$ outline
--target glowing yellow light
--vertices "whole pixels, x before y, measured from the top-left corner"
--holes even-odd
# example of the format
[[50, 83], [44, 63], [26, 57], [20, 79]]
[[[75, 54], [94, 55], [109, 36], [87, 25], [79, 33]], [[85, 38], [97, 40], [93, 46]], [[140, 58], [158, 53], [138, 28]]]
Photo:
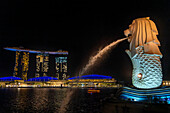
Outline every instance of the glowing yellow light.
[[27, 75], [29, 63], [29, 53], [27, 52], [23, 52], [22, 63], [21, 61], [22, 69], [22, 78], [23, 80], [27, 80]]
[[142, 78], [142, 74], [140, 73], [136, 76], [141, 79]]

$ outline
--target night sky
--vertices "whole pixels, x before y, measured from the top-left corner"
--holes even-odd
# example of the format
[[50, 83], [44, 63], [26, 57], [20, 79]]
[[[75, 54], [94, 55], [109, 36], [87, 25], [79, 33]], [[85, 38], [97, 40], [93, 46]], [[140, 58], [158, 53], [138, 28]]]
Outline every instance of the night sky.
[[[93, 55], [100, 49], [112, 42], [118, 39], [125, 37], [123, 31], [128, 28], [128, 27], [134, 19], [142, 17], [148, 17], [156, 23], [159, 33], [158, 38], [161, 43], [160, 49], [163, 55], [162, 62], [163, 72], [164, 76], [163, 79], [170, 80], [169, 72], [170, 74], [170, 1], [158, 0], [133, 0], [135, 1], [127, 0], [121, 0], [109, 2], [104, 1], [80, 0], [69, 1], [59, 0], [53, 0], [55, 1], [48, 0], [44, 1], [28, 0], [29, 1], [21, 0], [12, 0], [14, 1], [1, 0], [0, 3], [0, 76], [12, 76], [15, 59], [15, 52], [7, 51], [2, 48], [7, 46], [12, 47], [22, 47], [30, 49], [44, 50], [48, 50], [55, 51], [60, 49], [69, 51], [68, 59], [68, 63], [69, 75], [73, 76], [77, 75], [79, 71], [87, 62], [91, 55]], [[96, 74], [109, 75], [119, 80], [125, 80], [130, 82], [131, 80], [132, 67], [131, 60], [125, 52], [125, 50], [129, 48], [129, 43], [126, 41], [124, 41], [111, 51], [109, 55], [91, 69], [87, 74]], [[30, 68], [31, 72], [29, 72], [28, 78], [34, 77], [34, 70], [35, 66], [33, 66], [34, 58], [33, 60], [34, 55], [30, 55]]]

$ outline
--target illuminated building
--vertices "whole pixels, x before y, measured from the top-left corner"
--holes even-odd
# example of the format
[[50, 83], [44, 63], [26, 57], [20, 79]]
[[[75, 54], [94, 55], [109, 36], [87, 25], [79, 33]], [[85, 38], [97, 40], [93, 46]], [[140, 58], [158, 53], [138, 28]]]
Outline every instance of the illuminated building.
[[9, 77], [1, 77], [0, 80], [0, 87], [8, 87], [9, 84], [14, 84], [15, 83], [16, 85], [17, 82], [23, 80], [19, 77], [15, 77], [11, 76]]
[[56, 62], [56, 77], [61, 80], [65, 80], [67, 77], [67, 57], [57, 57], [55, 58]]
[[79, 77], [78, 75], [78, 77], [74, 77], [68, 78], [68, 82], [71, 87], [120, 87], [120, 85], [118, 84], [116, 84], [116, 80], [110, 76], [100, 75], [93, 74], [91, 75], [84, 75]]
[[9, 77], [1, 77], [0, 79], [1, 83], [3, 81], [9, 81], [22, 80], [20, 77], [15, 77], [11, 76]]
[[37, 54], [36, 57], [36, 72], [35, 77], [46, 76], [47, 76], [48, 69], [49, 69], [48, 65], [49, 59], [49, 54]]
[[59, 80], [57, 78], [45, 76], [43, 77], [37, 77], [28, 79], [27, 81], [33, 81], [42, 82], [46, 82], [52, 80]]
[[29, 63], [29, 53], [28, 52], [24, 52], [16, 51], [15, 63], [13, 76], [16, 77], [20, 77], [24, 80], [27, 80], [27, 75]]
[[13, 76], [16, 77], [18, 75], [18, 71], [19, 61], [20, 52], [18, 51], [16, 51], [15, 63]]
[[29, 53], [27, 52], [23, 52], [23, 55], [21, 63], [22, 63], [22, 78], [23, 80], [27, 80], [27, 75], [29, 64]]
[[170, 81], [168, 80], [164, 80], [162, 84], [164, 86], [170, 86]]
[[[36, 50], [26, 49], [15, 47], [6, 47], [5, 50], [14, 51], [16, 52], [15, 61], [14, 71], [13, 76], [16, 77], [20, 77], [24, 80], [27, 80], [27, 76], [29, 64], [29, 55], [30, 53], [37, 54], [36, 57], [36, 68], [35, 77], [41, 77], [50, 76], [48, 75], [49, 65], [49, 55], [56, 57], [56, 63], [54, 61], [54, 65], [56, 64], [56, 75], [50, 75], [57, 77], [59, 79], [66, 79], [67, 75], [67, 59], [68, 51], [61, 51], [63, 50], [55, 51], [50, 51]], [[62, 54], [62, 58], [61, 56]], [[58, 69], [59, 67], [59, 71]]]
[[18, 77], [4, 77], [0, 78], [0, 87], [109, 87], [116, 88], [121, 87], [121, 85], [116, 83], [118, 82], [113, 78], [111, 76], [97, 75], [83, 75], [85, 76], [77, 77], [72, 77], [66, 80], [59, 80], [59, 79], [55, 77], [51, 77], [47, 76], [31, 78], [25, 81]]

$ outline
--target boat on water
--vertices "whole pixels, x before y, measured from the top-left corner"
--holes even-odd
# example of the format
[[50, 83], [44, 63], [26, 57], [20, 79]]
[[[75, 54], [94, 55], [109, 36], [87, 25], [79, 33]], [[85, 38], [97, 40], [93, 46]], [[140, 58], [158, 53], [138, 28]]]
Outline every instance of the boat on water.
[[100, 93], [100, 90], [98, 89], [88, 89], [88, 93]]

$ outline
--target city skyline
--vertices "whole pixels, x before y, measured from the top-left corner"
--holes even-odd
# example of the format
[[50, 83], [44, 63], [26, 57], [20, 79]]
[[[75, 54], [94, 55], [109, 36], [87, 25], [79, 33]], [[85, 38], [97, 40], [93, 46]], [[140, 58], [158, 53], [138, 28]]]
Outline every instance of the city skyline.
[[[83, 67], [92, 55], [93, 55], [100, 49], [118, 39], [125, 38], [123, 31], [128, 28], [128, 25], [131, 24], [132, 20], [136, 18], [144, 17], [148, 17], [156, 23], [159, 33], [158, 38], [161, 43], [161, 49], [163, 56], [162, 60], [163, 75], [164, 79], [170, 79], [170, 77], [168, 76], [170, 64], [169, 55], [170, 57], [169, 46], [169, 35], [170, 23], [169, 19], [170, 7], [169, 9], [170, 2], [165, 0], [161, 1], [147, 1], [147, 5], [145, 1], [130, 1], [117, 1], [118, 3], [105, 2], [79, 1], [72, 1], [66, 2], [62, 1], [42, 2], [44, 1], [39, 2], [29, 1], [28, 2], [17, 0], [19, 1], [1, 1], [2, 10], [0, 12], [1, 16], [0, 21], [0, 76], [8, 76], [13, 73], [13, 69], [15, 62], [15, 52], [12, 52], [4, 50], [3, 47], [9, 46], [10, 47], [18, 47], [23, 46], [24, 48], [42, 50], [56, 51], [61, 49], [69, 52], [68, 59], [68, 68], [69, 74], [72, 77], [78, 74], [78, 73]], [[103, 59], [101, 63], [94, 66], [88, 74], [93, 74], [112, 75], [115, 79], [122, 80], [126, 80], [131, 81], [132, 65], [128, 57], [124, 51], [129, 48], [129, 43], [126, 41], [120, 43], [117, 47], [113, 49], [107, 57]]]

